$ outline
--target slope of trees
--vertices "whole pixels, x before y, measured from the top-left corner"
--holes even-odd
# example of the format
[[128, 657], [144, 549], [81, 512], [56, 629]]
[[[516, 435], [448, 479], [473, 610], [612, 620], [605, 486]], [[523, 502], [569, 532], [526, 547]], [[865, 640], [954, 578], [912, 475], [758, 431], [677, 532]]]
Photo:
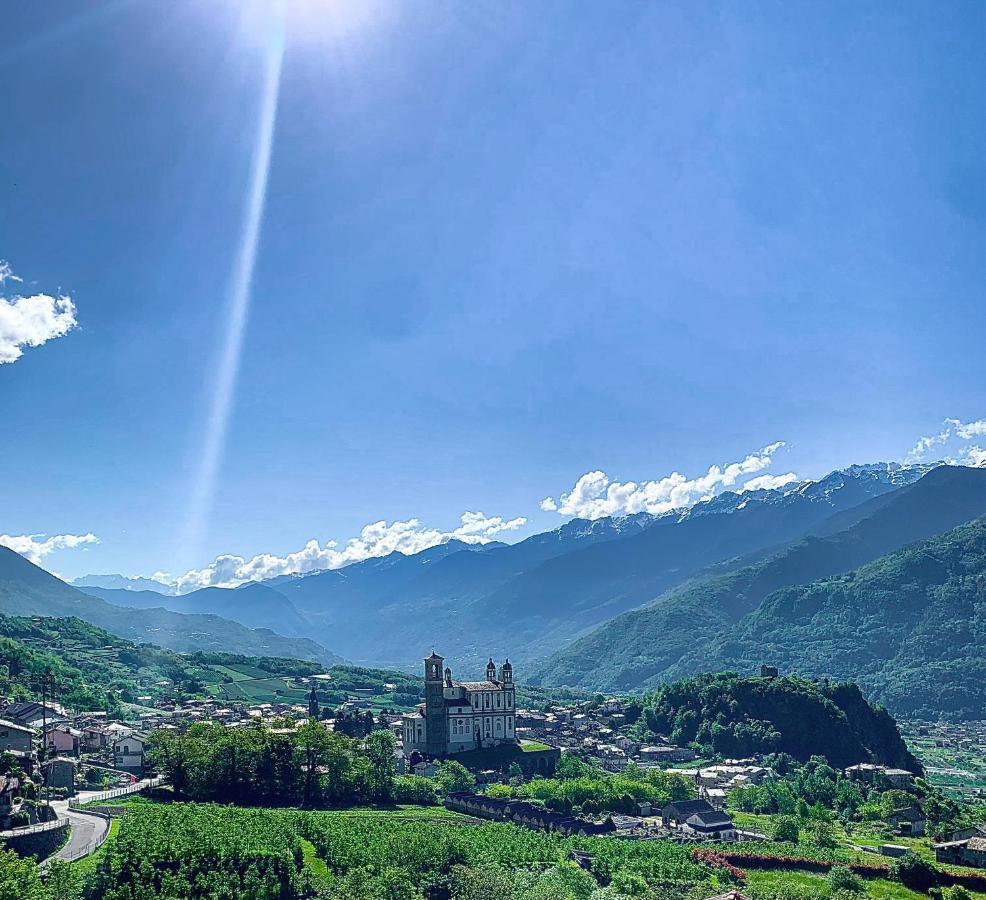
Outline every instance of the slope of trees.
[[986, 717], [986, 517], [964, 525], [934, 539], [915, 544], [847, 574], [773, 592], [759, 610], [712, 644], [705, 657], [705, 666], [743, 668], [765, 658], [787, 669], [857, 681], [874, 697], [899, 714], [938, 717], [942, 715], [977, 719]]
[[646, 697], [642, 722], [637, 727], [669, 736], [675, 744], [694, 744], [706, 752], [739, 758], [756, 753], [785, 753], [803, 762], [818, 754], [838, 768], [870, 761], [921, 772], [920, 764], [908, 751], [892, 717], [883, 709], [869, 705], [855, 684], [822, 684], [793, 676], [777, 678], [742, 677], [730, 672], [685, 679], [662, 687]]

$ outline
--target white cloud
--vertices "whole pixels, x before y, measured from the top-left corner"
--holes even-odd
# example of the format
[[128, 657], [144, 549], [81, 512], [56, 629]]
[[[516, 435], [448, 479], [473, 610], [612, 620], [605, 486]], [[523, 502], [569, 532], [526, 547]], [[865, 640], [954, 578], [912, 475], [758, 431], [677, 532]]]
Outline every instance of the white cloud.
[[220, 556], [214, 562], [202, 569], [190, 571], [176, 580], [179, 592], [183, 593], [209, 586], [232, 587], [248, 581], [258, 581], [289, 574], [302, 574], [313, 571], [338, 568], [373, 557], [384, 556], [395, 551], [410, 555], [453, 539], [473, 544], [487, 543], [500, 533], [519, 529], [528, 522], [524, 516], [506, 520], [499, 516], [489, 517], [480, 512], [465, 512], [460, 518], [460, 525], [449, 532], [426, 527], [417, 519], [389, 523], [381, 521], [363, 526], [359, 536], [349, 539], [341, 550], [334, 540], [321, 545], [313, 538], [299, 550], [282, 557], [271, 554], [259, 554], [250, 559], [230, 554]]
[[22, 282], [21, 278], [14, 274], [8, 262], [0, 260], [0, 287], [8, 280], [16, 282]]
[[[0, 364], [11, 363], [20, 358], [25, 347], [37, 347], [52, 339], [63, 336], [77, 326], [76, 311], [72, 300], [66, 296], [53, 297], [45, 294], [36, 294], [28, 297], [17, 295], [10, 298], [0, 297]], [[0, 261], [0, 288], [7, 281], [21, 281], [11, 270], [8, 263]]]
[[744, 483], [738, 490], [742, 492], [754, 490], [771, 490], [778, 489], [800, 480], [795, 472], [789, 472], [784, 474], [776, 475], [767, 474], [756, 477]]
[[49, 536], [41, 534], [12, 536], [4, 534], [0, 535], [0, 545], [5, 546], [24, 556], [31, 562], [37, 565], [41, 565], [44, 558], [56, 550], [71, 549], [87, 544], [99, 543], [99, 539], [92, 532], [84, 535], [65, 534]]
[[922, 436], [908, 453], [905, 459], [911, 462], [922, 460], [933, 447], [943, 445], [948, 442], [951, 436], [951, 429], [946, 429], [938, 434], [926, 436]]
[[[704, 475], [690, 479], [676, 471], [658, 480], [639, 482], [615, 482], [605, 472], [597, 470], [586, 473], [579, 478], [571, 490], [556, 499], [549, 497], [541, 502], [541, 508], [567, 517], [596, 518], [627, 513], [647, 512], [656, 514], [691, 506], [735, 485], [743, 476], [763, 471], [771, 465], [774, 454], [785, 444], [781, 441], [769, 445], [739, 461], [722, 466], [712, 465]], [[790, 480], [797, 477], [792, 472], [790, 476], [776, 476]]]
[[[944, 427], [942, 431], [937, 434], [920, 437], [904, 459], [909, 462], [914, 462], [924, 459], [932, 448], [946, 445], [957, 439], [968, 440], [975, 437], [986, 436], [986, 419], [965, 422], [956, 418], [946, 418], [943, 423]], [[945, 455], [945, 460], [951, 462], [956, 462], [955, 458]]]
[[955, 428], [956, 435], [960, 438], [965, 439], [986, 435], [986, 419], [977, 420], [972, 422], [964, 423], [957, 419], [947, 419], [945, 423]]

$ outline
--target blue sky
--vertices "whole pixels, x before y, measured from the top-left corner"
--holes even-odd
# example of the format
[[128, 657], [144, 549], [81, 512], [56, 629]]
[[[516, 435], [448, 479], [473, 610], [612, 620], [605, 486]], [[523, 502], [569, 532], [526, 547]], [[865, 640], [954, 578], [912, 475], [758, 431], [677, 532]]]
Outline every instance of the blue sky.
[[[449, 533], [466, 510], [525, 524], [497, 535], [509, 540], [559, 523], [559, 513], [539, 508], [595, 470], [618, 482], [658, 480], [676, 471], [691, 479], [785, 441], [756, 472], [814, 476], [853, 462], [904, 458], [920, 436], [937, 434], [947, 416], [972, 424], [986, 414], [986, 284], [985, 17], [981, 3], [392, 3], [288, 2], [264, 204], [239, 359], [212, 491], [197, 489], [230, 322], [229, 307], [279, 23], [272, 3], [53, 2], [9, 6], [0, 50], [0, 257], [20, 279], [0, 286], [10, 315], [17, 297], [71, 297], [77, 328], [32, 347], [0, 367], [0, 454], [5, 472], [0, 534], [96, 536], [100, 540], [45, 554], [44, 565], [68, 577], [90, 572], [185, 573], [222, 555], [289, 554], [312, 540], [344, 543], [368, 523], [419, 520], [424, 528]], [[951, 430], [941, 452], [977, 444]]]

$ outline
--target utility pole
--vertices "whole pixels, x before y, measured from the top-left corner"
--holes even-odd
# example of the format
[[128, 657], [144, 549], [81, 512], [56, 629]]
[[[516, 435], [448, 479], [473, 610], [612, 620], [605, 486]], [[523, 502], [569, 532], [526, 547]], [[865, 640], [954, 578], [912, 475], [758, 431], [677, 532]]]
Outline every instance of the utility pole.
[[42, 739], [39, 754], [39, 763], [41, 767], [41, 772], [45, 788], [45, 796], [46, 802], [50, 807], [50, 797], [51, 791], [50, 780], [51, 772], [50, 767], [45, 773], [44, 765], [47, 755], [47, 703], [49, 695], [54, 699], [55, 683], [54, 676], [50, 668], [46, 668], [42, 674], [41, 684], [42, 704]]

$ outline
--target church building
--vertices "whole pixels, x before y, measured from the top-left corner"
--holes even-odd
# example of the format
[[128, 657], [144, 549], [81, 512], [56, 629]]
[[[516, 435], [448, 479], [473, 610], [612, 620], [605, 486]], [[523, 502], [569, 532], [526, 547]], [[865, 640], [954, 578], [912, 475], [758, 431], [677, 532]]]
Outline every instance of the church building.
[[416, 750], [434, 757], [504, 744], [515, 744], [515, 692], [511, 664], [507, 659], [498, 671], [492, 659], [486, 664], [486, 681], [468, 682], [453, 682], [451, 668], [443, 668], [445, 660], [434, 652], [425, 661], [425, 703], [418, 706], [417, 711], [403, 716], [403, 738], [405, 754]]

